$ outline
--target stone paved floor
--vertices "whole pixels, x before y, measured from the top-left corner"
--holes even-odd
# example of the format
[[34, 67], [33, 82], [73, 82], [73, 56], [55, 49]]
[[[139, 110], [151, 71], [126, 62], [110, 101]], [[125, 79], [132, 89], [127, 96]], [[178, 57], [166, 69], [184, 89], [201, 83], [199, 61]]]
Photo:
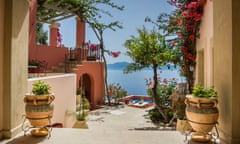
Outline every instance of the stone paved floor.
[[143, 117], [147, 114], [146, 109], [135, 108], [126, 106], [116, 108], [108, 107], [93, 111], [89, 114], [87, 121], [89, 128], [87, 129], [60, 128], [53, 128], [50, 138], [44, 137], [37, 138], [29, 135], [25, 136], [21, 133], [15, 137], [11, 139], [0, 142], [6, 144], [79, 144], [141, 144], [184, 144], [185, 136], [179, 132], [171, 130], [149, 130], [151, 129], [143, 130], [135, 130], [137, 129], [150, 128], [154, 127], [150, 120]]

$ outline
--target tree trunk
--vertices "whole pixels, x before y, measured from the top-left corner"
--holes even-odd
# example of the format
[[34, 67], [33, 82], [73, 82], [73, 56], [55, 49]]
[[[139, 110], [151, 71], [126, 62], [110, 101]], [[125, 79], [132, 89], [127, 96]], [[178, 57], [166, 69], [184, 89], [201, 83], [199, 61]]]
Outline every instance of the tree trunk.
[[162, 108], [159, 104], [159, 103], [161, 100], [157, 95], [157, 87], [158, 83], [157, 74], [157, 66], [155, 63], [153, 66], [154, 77], [153, 75], [154, 83], [154, 85], [152, 89], [152, 94], [153, 100], [155, 103], [155, 105], [158, 110], [164, 119], [165, 122], [168, 122], [168, 118], [164, 113]]
[[107, 96], [108, 101], [108, 105], [111, 105], [111, 102], [110, 97], [108, 91], [109, 91], [108, 87], [107, 74], [107, 66], [106, 59], [104, 53], [103, 40], [102, 35], [100, 35], [101, 37], [100, 43], [101, 55], [102, 56], [105, 68], [104, 71], [104, 80], [105, 84], [104, 82], [105, 86], [105, 93]]

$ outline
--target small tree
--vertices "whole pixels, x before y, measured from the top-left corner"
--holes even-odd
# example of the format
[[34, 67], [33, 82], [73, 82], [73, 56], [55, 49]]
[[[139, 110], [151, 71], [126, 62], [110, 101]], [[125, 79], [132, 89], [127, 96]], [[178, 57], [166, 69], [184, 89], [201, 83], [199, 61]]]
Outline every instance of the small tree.
[[157, 69], [163, 66], [174, 59], [175, 58], [173, 53], [171, 49], [167, 46], [167, 43], [164, 36], [163, 36], [154, 29], [152, 31], [148, 32], [144, 26], [143, 29], [137, 29], [139, 36], [137, 37], [132, 36], [131, 39], [130, 39], [125, 42], [125, 46], [128, 50], [127, 55], [131, 57], [134, 62], [128, 65], [126, 69], [124, 69], [124, 72], [127, 73], [135, 71], [140, 70], [147, 67], [151, 67], [153, 71], [153, 81], [154, 83], [152, 89], [152, 96], [157, 108], [162, 116], [167, 123], [168, 119], [168, 118], [166, 114], [164, 113], [163, 108], [160, 104], [162, 99], [157, 96], [157, 88], [158, 82], [157, 73]]
[[36, 36], [37, 45], [38, 44], [47, 45], [47, 41], [48, 37], [47, 31], [44, 31], [43, 26], [43, 24], [38, 22], [36, 26], [37, 31]]

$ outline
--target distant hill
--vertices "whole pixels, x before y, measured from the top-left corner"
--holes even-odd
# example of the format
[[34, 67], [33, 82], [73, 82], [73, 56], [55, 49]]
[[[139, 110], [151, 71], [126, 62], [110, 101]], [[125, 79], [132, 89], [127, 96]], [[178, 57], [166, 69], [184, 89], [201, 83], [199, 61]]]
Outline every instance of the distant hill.
[[[122, 70], [127, 67], [130, 63], [126, 62], [115, 62], [117, 63], [109, 64], [107, 66], [109, 70]], [[172, 64], [168, 64], [170, 65], [166, 65], [160, 69], [165, 70], [171, 69], [174, 70], [179, 69], [179, 67], [175, 68], [176, 67]], [[151, 69], [149, 68], [144, 68], [147, 69]]]
[[122, 70], [127, 67], [127, 65], [130, 63], [126, 62], [115, 62], [117, 63], [109, 64], [108, 63], [107, 68], [113, 70]]

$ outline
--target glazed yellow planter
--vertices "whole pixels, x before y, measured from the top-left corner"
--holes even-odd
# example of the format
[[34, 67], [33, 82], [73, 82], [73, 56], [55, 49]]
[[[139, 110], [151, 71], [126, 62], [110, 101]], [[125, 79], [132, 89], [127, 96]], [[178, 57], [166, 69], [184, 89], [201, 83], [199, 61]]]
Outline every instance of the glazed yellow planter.
[[195, 97], [191, 95], [187, 95], [186, 98], [185, 102], [186, 106], [186, 116], [189, 123], [193, 129], [194, 131], [201, 132], [210, 132], [217, 122], [218, 121], [219, 113], [217, 106], [218, 101], [217, 98], [203, 98]]
[[24, 96], [25, 108], [26, 117], [29, 121], [32, 126], [37, 126], [35, 127], [41, 126], [45, 126], [51, 124], [50, 122], [53, 115], [53, 112], [54, 108], [53, 104], [51, 104], [55, 98], [56, 97], [52, 94], [48, 95], [32, 95], [28, 94]]

